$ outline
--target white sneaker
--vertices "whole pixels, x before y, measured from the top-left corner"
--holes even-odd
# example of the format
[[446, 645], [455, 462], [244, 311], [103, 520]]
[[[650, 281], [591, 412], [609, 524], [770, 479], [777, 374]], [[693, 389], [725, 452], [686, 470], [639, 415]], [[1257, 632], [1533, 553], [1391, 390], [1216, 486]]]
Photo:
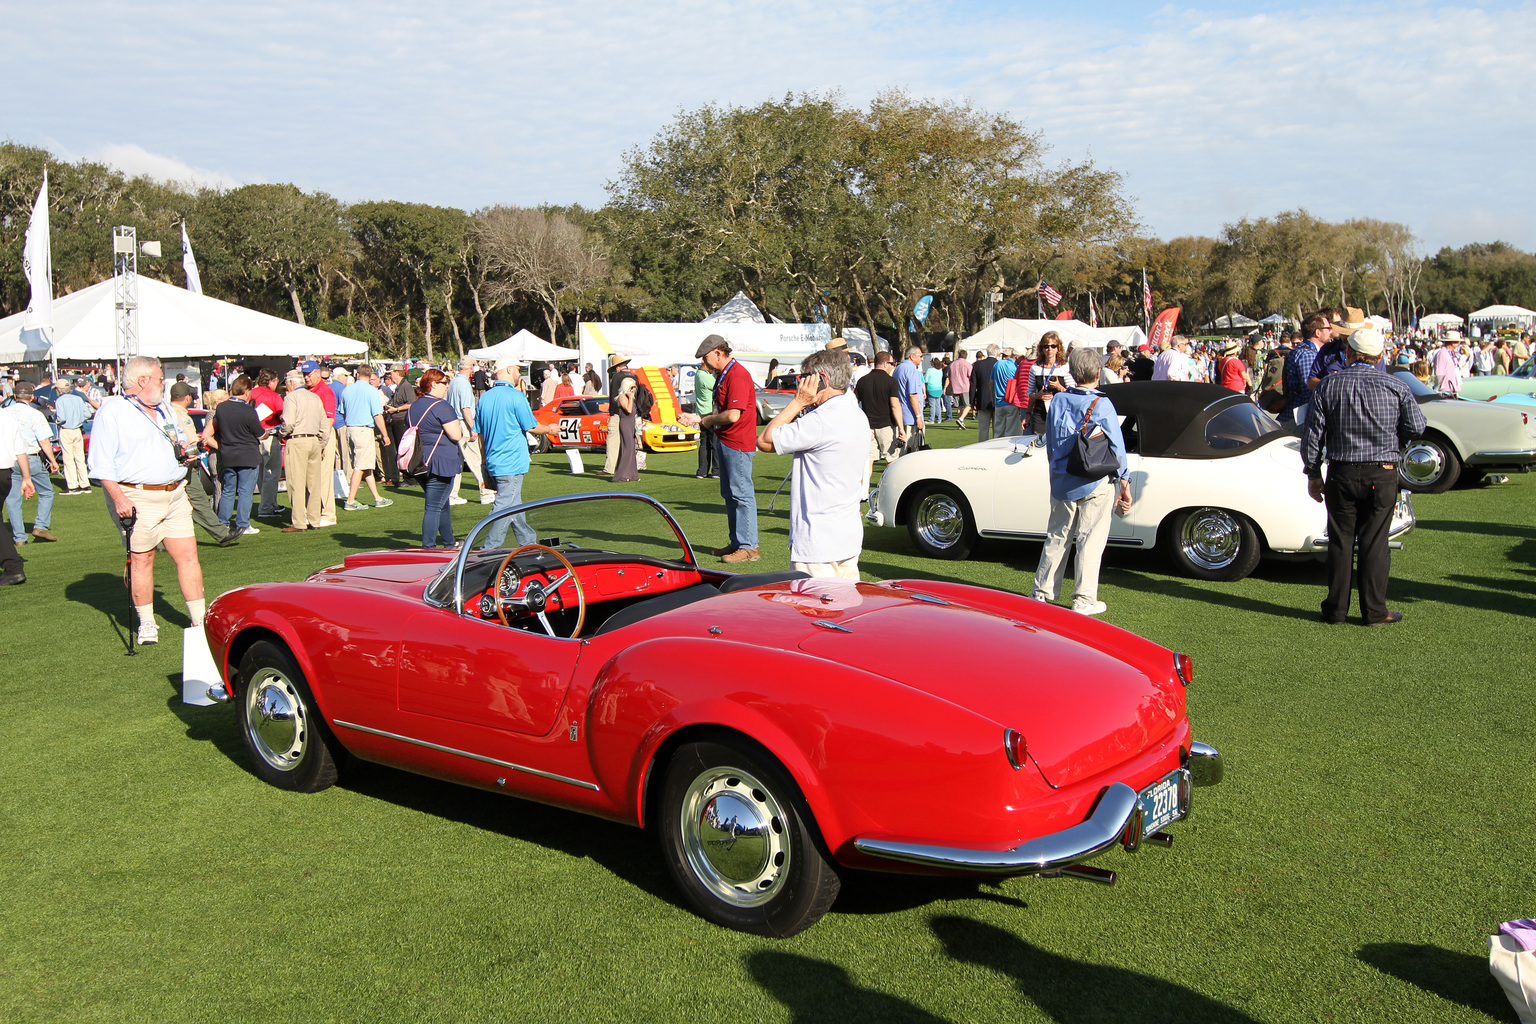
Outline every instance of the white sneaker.
[[252, 535], [259, 534], [261, 531], [257, 528], [253, 526], [249, 526], [243, 531], [243, 535]]
[[480, 503], [483, 505], [489, 505], [494, 503], [496, 499], [496, 492], [492, 491], [481, 491], [480, 496]]
[[453, 495], [448, 498], [447, 505], [463, 505], [468, 504], [468, 500], [457, 495]]
[[1074, 605], [1072, 610], [1080, 614], [1091, 616], [1099, 615], [1107, 611], [1107, 605], [1101, 601], [1096, 601], [1090, 604], [1078, 605]]
[[323, 518], [316, 524], [316, 528], [322, 528], [336, 525], [336, 519], [327, 519]]
[[138, 629], [137, 636], [137, 644], [141, 646], [158, 644], [158, 625], [153, 621], [141, 623]]

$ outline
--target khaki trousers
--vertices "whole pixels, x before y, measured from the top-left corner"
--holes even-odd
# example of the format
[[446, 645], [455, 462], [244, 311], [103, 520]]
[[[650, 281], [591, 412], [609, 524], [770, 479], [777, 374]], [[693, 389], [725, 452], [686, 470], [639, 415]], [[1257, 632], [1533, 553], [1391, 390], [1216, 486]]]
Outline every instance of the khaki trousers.
[[79, 428], [60, 428], [60, 444], [62, 452], [62, 466], [68, 490], [82, 490], [89, 487], [89, 483], [85, 455], [83, 430]]
[[604, 470], [604, 475], [611, 477], [616, 469], [620, 445], [618, 419], [617, 415], [612, 415], [608, 421]]
[[319, 487], [321, 507], [320, 516], [323, 521], [335, 522], [337, 514], [334, 478], [339, 462], [339, 446], [333, 432], [325, 445], [321, 455], [322, 479]]
[[289, 495], [292, 508], [292, 525], [301, 528], [318, 525], [323, 512], [322, 498], [325, 493], [331, 492], [334, 515], [334, 493], [329, 480], [323, 478], [325, 449], [320, 438], [308, 437], [295, 437], [287, 441], [285, 458]]
[[1111, 525], [1110, 514], [1117, 487], [1106, 478], [1086, 497], [1073, 501], [1050, 500], [1048, 534], [1034, 580], [1032, 596], [1037, 600], [1053, 602], [1059, 597], [1063, 584], [1069, 548], [1076, 546], [1075, 584], [1073, 599], [1074, 609], [1092, 605], [1097, 601], [1098, 583], [1101, 561]]
[[[480, 491], [483, 496], [487, 490], [484, 479], [482, 466], [483, 458], [480, 444], [478, 439], [471, 439], [466, 428], [464, 436], [458, 444], [462, 457], [476, 480]], [[457, 496], [462, 475], [462, 471], [454, 476], [452, 494]]]

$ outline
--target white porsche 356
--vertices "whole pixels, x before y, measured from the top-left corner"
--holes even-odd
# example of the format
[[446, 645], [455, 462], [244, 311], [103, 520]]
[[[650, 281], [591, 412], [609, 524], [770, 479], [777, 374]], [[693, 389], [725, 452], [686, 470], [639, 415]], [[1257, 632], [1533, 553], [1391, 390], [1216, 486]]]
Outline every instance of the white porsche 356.
[[[1285, 426], [1246, 397], [1212, 384], [1157, 381], [1107, 385], [1100, 390], [1114, 403], [1126, 441], [1133, 505], [1128, 515], [1111, 519], [1109, 546], [1166, 550], [1179, 570], [1195, 578], [1226, 581], [1242, 579], [1254, 570], [1261, 556], [1319, 557], [1327, 547], [1327, 524], [1324, 506], [1309, 497], [1297, 429]], [[1049, 513], [1049, 478], [1045, 448], [1035, 436], [999, 438], [958, 448], [921, 451], [901, 457], [886, 468], [867, 517], [877, 525], [906, 526], [914, 545], [927, 556], [949, 559], [967, 559], [981, 537], [1040, 541], [1046, 536]], [[1400, 491], [1391, 529], [1394, 547], [1416, 522], [1410, 496]]]

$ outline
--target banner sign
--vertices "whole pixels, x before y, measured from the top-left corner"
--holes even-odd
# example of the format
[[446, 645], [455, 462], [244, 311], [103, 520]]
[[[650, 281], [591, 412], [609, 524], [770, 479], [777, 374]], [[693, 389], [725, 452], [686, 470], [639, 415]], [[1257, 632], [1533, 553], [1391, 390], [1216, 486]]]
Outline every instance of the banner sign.
[[1171, 307], [1160, 312], [1152, 324], [1148, 338], [1149, 346], [1154, 354], [1162, 349], [1162, 342], [1171, 340], [1175, 332], [1175, 327], [1182, 307]]

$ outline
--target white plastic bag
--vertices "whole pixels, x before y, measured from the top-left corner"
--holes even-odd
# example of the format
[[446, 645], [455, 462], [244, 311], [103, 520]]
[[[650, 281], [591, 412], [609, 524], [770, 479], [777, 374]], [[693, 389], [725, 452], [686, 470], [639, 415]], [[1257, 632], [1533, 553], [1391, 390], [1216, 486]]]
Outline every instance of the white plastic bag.
[[584, 474], [584, 469], [580, 452], [572, 448], [566, 450], [571, 472], [574, 474]]
[[1490, 970], [1512, 1005], [1521, 1024], [1536, 1024], [1536, 951], [1526, 951], [1515, 937], [1505, 934], [1496, 934], [1489, 937]]
[[344, 500], [348, 497], [350, 489], [348, 477], [346, 473], [339, 469], [334, 472], [334, 488], [336, 500]]
[[194, 626], [183, 629], [183, 641], [182, 700], [187, 705], [210, 705], [216, 703], [206, 695], [209, 687], [223, 683], [221, 677], [208, 645], [203, 626]]

